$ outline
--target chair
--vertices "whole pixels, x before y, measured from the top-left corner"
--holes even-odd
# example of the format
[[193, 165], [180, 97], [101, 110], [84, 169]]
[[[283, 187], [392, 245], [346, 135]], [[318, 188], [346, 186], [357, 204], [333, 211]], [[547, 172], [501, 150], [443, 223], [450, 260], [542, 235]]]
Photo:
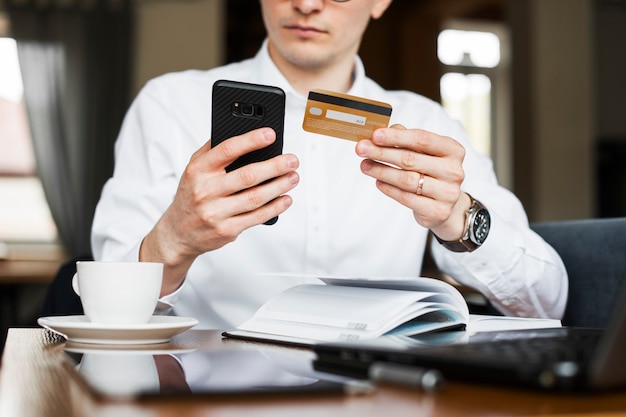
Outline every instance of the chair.
[[73, 291], [72, 284], [72, 278], [76, 271], [76, 261], [89, 260], [93, 259], [91, 255], [84, 255], [72, 259], [61, 265], [54, 279], [48, 287], [42, 311], [42, 316], [46, 317], [51, 316], [74, 315], [83, 315], [84, 313], [81, 301], [77, 294]]
[[546, 240], [561, 256], [569, 276], [569, 295], [562, 323], [567, 326], [592, 327], [604, 328], [622, 286], [626, 281], [626, 218], [605, 218], [603, 219], [593, 219], [558, 221], [535, 223], [531, 225], [532, 229]]

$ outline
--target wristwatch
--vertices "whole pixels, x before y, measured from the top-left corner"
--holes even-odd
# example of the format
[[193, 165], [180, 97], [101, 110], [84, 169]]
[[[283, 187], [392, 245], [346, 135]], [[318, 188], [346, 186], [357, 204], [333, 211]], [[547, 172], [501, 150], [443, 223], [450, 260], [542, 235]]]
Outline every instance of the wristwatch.
[[471, 201], [471, 205], [466, 216], [466, 229], [461, 239], [454, 241], [445, 241], [434, 235], [438, 242], [448, 249], [455, 252], [472, 252], [483, 244], [487, 237], [490, 229], [490, 215], [485, 206], [468, 194]]

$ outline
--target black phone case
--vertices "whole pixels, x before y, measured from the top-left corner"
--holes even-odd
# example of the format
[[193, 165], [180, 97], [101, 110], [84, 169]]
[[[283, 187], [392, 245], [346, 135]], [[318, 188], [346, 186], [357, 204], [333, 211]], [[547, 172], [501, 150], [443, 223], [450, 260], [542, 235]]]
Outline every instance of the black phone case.
[[[229, 165], [226, 169], [229, 172], [248, 164], [269, 159], [282, 153], [283, 143], [285, 104], [285, 94], [283, 90], [277, 87], [225, 80], [218, 80], [213, 84], [212, 107], [212, 119], [211, 146], [213, 147], [227, 139], [263, 127], [271, 127], [276, 133], [276, 141], [267, 147], [254, 151], [242, 156]], [[234, 109], [237, 102], [240, 107], [247, 105], [253, 106], [254, 110], [250, 115], [243, 115]], [[274, 224], [278, 218], [274, 218], [264, 224]], [[262, 108], [260, 114], [256, 109]]]
[[[211, 143], [212, 147], [227, 139], [261, 127], [271, 127], [276, 133], [276, 141], [268, 147], [251, 152], [239, 158], [226, 168], [228, 172], [250, 163], [269, 159], [282, 153], [284, 124], [285, 96], [283, 90], [277, 87], [223, 80], [218, 80], [213, 86], [212, 123]], [[232, 108], [233, 103], [243, 103], [263, 106], [264, 112], [262, 116], [255, 115], [248, 117], [234, 114]]]

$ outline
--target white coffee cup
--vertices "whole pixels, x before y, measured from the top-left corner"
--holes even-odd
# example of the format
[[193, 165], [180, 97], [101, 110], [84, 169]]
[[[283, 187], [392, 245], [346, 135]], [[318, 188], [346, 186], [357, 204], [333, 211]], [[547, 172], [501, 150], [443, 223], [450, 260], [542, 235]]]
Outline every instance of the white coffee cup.
[[163, 264], [150, 262], [117, 262], [77, 261], [77, 271], [72, 280], [72, 286], [75, 292], [80, 296], [85, 314], [92, 323], [112, 324], [144, 324], [148, 322], [153, 314], [160, 295], [163, 273]]

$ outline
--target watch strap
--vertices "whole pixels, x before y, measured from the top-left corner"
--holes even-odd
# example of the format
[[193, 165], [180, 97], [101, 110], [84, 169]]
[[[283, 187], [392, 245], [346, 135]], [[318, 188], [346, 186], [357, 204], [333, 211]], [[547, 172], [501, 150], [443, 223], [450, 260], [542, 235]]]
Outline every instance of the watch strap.
[[445, 241], [439, 238], [438, 236], [434, 235], [438, 242], [451, 251], [456, 252], [470, 252], [478, 248], [478, 245], [469, 239], [464, 239], [462, 238], [456, 241]]
[[476, 212], [484, 207], [481, 203], [476, 200], [469, 194], [468, 195], [471, 201], [470, 208], [466, 214], [466, 222], [464, 234], [459, 240], [451, 241], [445, 241], [441, 239], [436, 235], [434, 235], [438, 242], [451, 251], [456, 252], [471, 252], [481, 246], [470, 239], [470, 229], [472, 226], [474, 216]]

